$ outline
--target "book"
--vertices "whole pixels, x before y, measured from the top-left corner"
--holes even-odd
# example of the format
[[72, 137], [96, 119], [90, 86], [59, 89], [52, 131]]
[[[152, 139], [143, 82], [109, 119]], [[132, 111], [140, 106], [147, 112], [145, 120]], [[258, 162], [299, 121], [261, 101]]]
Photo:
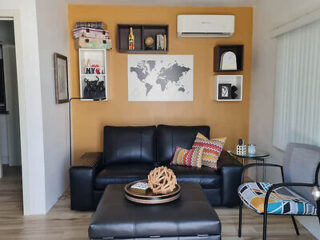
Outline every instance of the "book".
[[76, 22], [76, 28], [80, 28], [82, 27], [87, 28], [102, 29], [103, 29], [103, 23], [101, 22]]
[[146, 194], [148, 187], [149, 189], [148, 183], [144, 182], [138, 182], [134, 184], [133, 184], [130, 188], [132, 192], [139, 194]]

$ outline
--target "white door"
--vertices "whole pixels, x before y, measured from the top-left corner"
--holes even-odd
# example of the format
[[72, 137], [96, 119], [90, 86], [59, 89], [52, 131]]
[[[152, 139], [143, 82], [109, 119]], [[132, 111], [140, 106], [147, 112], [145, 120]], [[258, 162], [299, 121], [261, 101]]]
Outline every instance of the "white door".
[[5, 80], [6, 98], [7, 110], [9, 113], [7, 116], [7, 124], [8, 144], [9, 166], [17, 166], [21, 165], [21, 150], [20, 135], [19, 112], [18, 96], [17, 75], [16, 63], [15, 46], [13, 45], [3, 45], [4, 74]]

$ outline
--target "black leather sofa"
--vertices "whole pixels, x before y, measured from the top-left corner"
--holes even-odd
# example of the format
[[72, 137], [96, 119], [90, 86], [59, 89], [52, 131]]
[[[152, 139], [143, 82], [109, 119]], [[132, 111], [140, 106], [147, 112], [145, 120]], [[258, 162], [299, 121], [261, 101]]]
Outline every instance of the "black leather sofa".
[[218, 161], [218, 171], [204, 166], [200, 169], [181, 166], [170, 166], [170, 162], [174, 154], [176, 145], [190, 150], [198, 132], [209, 138], [211, 129], [207, 126], [178, 126], [158, 125], [160, 126], [134, 127], [122, 127], [104, 126], [104, 146], [103, 153], [88, 153], [83, 155], [70, 169], [71, 210], [95, 210], [105, 188], [109, 184], [127, 183], [133, 181], [147, 178], [148, 172], [157, 166], [165, 165], [171, 168], [176, 174], [178, 181], [183, 182], [192, 182], [199, 183], [212, 206], [224, 206], [231, 207], [239, 204], [239, 198], [237, 193], [237, 189], [240, 184], [240, 178], [242, 170], [242, 165], [235, 159], [230, 156], [227, 152], [223, 151]]

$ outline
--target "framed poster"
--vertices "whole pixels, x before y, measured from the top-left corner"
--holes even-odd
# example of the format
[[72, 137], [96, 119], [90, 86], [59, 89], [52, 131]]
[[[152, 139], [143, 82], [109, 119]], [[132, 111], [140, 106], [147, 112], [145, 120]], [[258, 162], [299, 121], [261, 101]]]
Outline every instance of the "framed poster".
[[193, 55], [151, 55], [128, 55], [128, 101], [193, 101]]
[[55, 86], [56, 104], [58, 104], [65, 103], [69, 101], [68, 82], [68, 68], [67, 57], [57, 53], [54, 53], [54, 66], [55, 82]]

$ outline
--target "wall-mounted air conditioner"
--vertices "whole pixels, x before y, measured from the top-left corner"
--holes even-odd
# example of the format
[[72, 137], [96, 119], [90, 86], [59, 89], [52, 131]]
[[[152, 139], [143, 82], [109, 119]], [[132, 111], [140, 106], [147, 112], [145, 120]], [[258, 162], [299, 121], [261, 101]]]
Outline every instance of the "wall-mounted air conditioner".
[[235, 16], [231, 15], [178, 15], [177, 20], [177, 29], [178, 37], [230, 37], [234, 34], [235, 24]]

